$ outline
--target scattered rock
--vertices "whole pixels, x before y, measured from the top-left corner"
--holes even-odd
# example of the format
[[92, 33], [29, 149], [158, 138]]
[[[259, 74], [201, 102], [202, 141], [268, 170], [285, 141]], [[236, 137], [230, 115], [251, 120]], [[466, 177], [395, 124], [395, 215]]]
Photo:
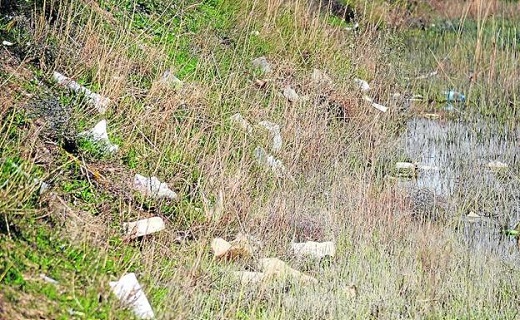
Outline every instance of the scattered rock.
[[444, 93], [446, 97], [447, 102], [465, 102], [465, 97], [462, 93], [455, 91], [451, 90], [449, 91], [445, 91]]
[[118, 145], [112, 144], [108, 137], [106, 120], [102, 120], [96, 124], [92, 129], [83, 132], [78, 135], [80, 136], [84, 136], [89, 138], [93, 141], [102, 144], [102, 146], [106, 152], [113, 153], [118, 150]]
[[216, 238], [212, 240], [211, 247], [214, 253], [215, 258], [227, 259], [248, 258], [253, 255], [253, 247], [251, 244], [251, 240], [245, 235], [239, 233], [233, 241], [229, 242], [221, 238]]
[[396, 169], [399, 170], [414, 170], [417, 168], [416, 164], [408, 162], [397, 162], [395, 166]]
[[57, 283], [59, 282], [49, 277], [42, 273], [38, 276], [44, 281], [48, 283], [50, 283], [55, 285], [59, 284]]
[[281, 150], [282, 144], [282, 139], [280, 131], [280, 127], [279, 125], [269, 121], [262, 121], [258, 124], [263, 127], [269, 131], [273, 140], [272, 146], [271, 148], [273, 152], [277, 152]]
[[474, 212], [472, 210], [467, 216], [466, 214], [466, 218], [468, 222], [476, 222], [480, 221], [482, 217]]
[[299, 96], [294, 89], [289, 86], [286, 86], [283, 91], [283, 96], [289, 100], [289, 102], [295, 102], [299, 100]]
[[356, 79], [355, 77], [354, 82], [359, 87], [361, 91], [365, 92], [371, 89], [367, 81], [357, 78]]
[[317, 283], [318, 281], [313, 277], [304, 274], [299, 271], [294, 269], [290, 267], [283, 261], [277, 258], [264, 258], [259, 260], [259, 267], [262, 271], [266, 277], [282, 278], [285, 277], [292, 277], [296, 279], [305, 283]]
[[158, 217], [151, 217], [153, 218], [143, 219], [132, 222], [127, 222], [123, 224], [123, 228], [125, 231], [126, 235], [129, 239], [133, 239], [161, 231], [165, 229], [165, 224], [162, 218]]
[[365, 100], [372, 104], [371, 105], [371, 106], [377, 109], [382, 112], [386, 112], [388, 108], [386, 106], [373, 102], [373, 99], [369, 97], [366, 95], [364, 95], [363, 98]]
[[163, 74], [161, 78], [161, 82], [166, 85], [168, 85], [176, 89], [180, 89], [183, 85], [183, 82], [174, 75], [171, 71], [172, 70], [166, 70]]
[[439, 73], [437, 71], [433, 71], [427, 74], [421, 75], [416, 77], [417, 80], [421, 80], [430, 78], [435, 76]]
[[248, 132], [248, 133], [252, 133], [253, 129], [252, 125], [245, 119], [243, 117], [240, 113], [237, 113], [230, 117], [231, 122], [235, 123], [236, 124], [244, 130]]
[[202, 197], [205, 209], [206, 219], [210, 221], [219, 221], [221, 218], [223, 214], [224, 210], [224, 200], [223, 191], [219, 190], [218, 196], [213, 204], [209, 199], [208, 200], [204, 194], [202, 194]]
[[150, 196], [150, 197], [159, 199], [162, 198], [172, 199], [174, 200], [178, 198], [177, 194], [170, 189], [166, 183], [160, 182], [157, 177], [153, 176], [149, 178], [141, 175], [137, 173], [134, 178], [134, 188], [140, 192], [145, 196]]
[[498, 161], [492, 161], [487, 164], [488, 168], [492, 169], [497, 170], [508, 168], [508, 164]]
[[265, 87], [267, 83], [267, 81], [265, 80], [256, 79], [255, 82], [254, 82], [257, 87], [261, 88], [261, 89]]
[[136, 316], [141, 319], [154, 319], [155, 316], [150, 304], [137, 279], [135, 273], [128, 273], [119, 279], [119, 281], [111, 282], [109, 284], [112, 290], [112, 291], [125, 306], [131, 308]]
[[90, 103], [96, 108], [99, 113], [105, 113], [105, 112], [111, 101], [107, 98], [100, 95], [96, 93], [94, 93], [90, 90], [82, 86], [73, 80], [65, 76], [60, 73], [55, 71], [53, 74], [53, 76], [56, 82], [61, 85], [67, 87], [75, 92], [84, 94], [88, 98]]
[[264, 73], [268, 73], [272, 72], [272, 67], [264, 56], [263, 56], [253, 60], [252, 63], [254, 67], [259, 69], [260, 70]]
[[265, 274], [261, 272], [241, 271], [236, 271], [232, 273], [234, 274], [234, 276], [241, 280], [240, 281], [242, 285], [246, 285], [253, 284], [261, 282], [266, 278]]
[[316, 258], [321, 259], [325, 257], [334, 257], [336, 249], [334, 243], [330, 241], [326, 242], [319, 242], [310, 241], [303, 243], [292, 243], [291, 248], [293, 252], [297, 257], [301, 257], [308, 256]]
[[311, 77], [312, 81], [316, 84], [325, 85], [330, 85], [334, 82], [332, 80], [325, 72], [315, 68], [312, 73]]
[[286, 175], [287, 171], [281, 160], [276, 159], [274, 156], [270, 155], [261, 147], [257, 147], [254, 151], [254, 155], [260, 165], [265, 166], [270, 168], [274, 174], [278, 177], [283, 177]]

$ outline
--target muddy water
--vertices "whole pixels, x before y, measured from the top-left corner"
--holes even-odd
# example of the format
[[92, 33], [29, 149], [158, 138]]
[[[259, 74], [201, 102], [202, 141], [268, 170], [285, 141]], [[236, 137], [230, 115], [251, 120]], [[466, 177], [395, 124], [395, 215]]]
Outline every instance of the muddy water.
[[[416, 179], [407, 182], [407, 187], [429, 188], [446, 199], [448, 206], [446, 214], [455, 227], [462, 241], [467, 243], [473, 250], [491, 252], [501, 256], [508, 260], [520, 260], [520, 251], [514, 239], [504, 235], [501, 230], [506, 227], [514, 227], [520, 220], [520, 128], [507, 129], [500, 125], [479, 120], [472, 123], [455, 121], [414, 118], [408, 121], [406, 133], [402, 137], [402, 149], [410, 160], [428, 168], [419, 171]], [[493, 170], [487, 165], [493, 161], [499, 161], [508, 165], [505, 169]], [[469, 219], [467, 215], [471, 212], [478, 214], [480, 218]]]

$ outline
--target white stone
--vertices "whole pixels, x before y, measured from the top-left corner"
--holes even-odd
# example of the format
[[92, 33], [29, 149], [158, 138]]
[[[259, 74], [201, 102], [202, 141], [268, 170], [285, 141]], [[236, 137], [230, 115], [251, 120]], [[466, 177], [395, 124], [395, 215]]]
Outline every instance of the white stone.
[[173, 87], [177, 89], [181, 88], [183, 86], [183, 82], [174, 75], [170, 70], [166, 70], [163, 74], [161, 78], [161, 82], [167, 85], [171, 85]]
[[414, 170], [416, 169], [416, 165], [412, 163], [406, 162], [398, 162], [395, 164], [395, 168], [398, 170]]
[[272, 72], [272, 70], [271, 66], [267, 60], [264, 56], [257, 58], [252, 61], [253, 66], [259, 69], [264, 73], [268, 73]]
[[299, 96], [293, 88], [289, 86], [286, 86], [283, 91], [283, 93], [284, 97], [288, 99], [291, 102], [295, 102], [299, 100]]
[[90, 103], [97, 109], [99, 113], [105, 113], [105, 112], [111, 101], [107, 98], [95, 93], [88, 89], [82, 86], [73, 80], [67, 77], [57, 71], [53, 72], [53, 76], [56, 82], [61, 85], [67, 87], [75, 92], [82, 93], [88, 98]]
[[231, 121], [236, 124], [244, 130], [248, 132], [248, 133], [252, 133], [253, 129], [252, 125], [244, 118], [243, 117], [240, 113], [237, 113], [230, 117], [230, 119]]
[[7, 41], [3, 40], [5, 41], [2, 41], [2, 45], [7, 46], [13, 46], [14, 44], [14, 43]]
[[336, 249], [334, 243], [330, 241], [324, 242], [319, 242], [309, 241], [304, 243], [291, 243], [291, 248], [294, 254], [299, 257], [308, 256], [314, 257], [320, 259], [329, 256], [334, 257]]
[[316, 69], [313, 69], [312, 75], [311, 77], [312, 81], [318, 84], [332, 84], [333, 81], [332, 80], [325, 72], [315, 68]]
[[487, 166], [492, 169], [501, 169], [508, 168], [508, 164], [498, 161], [490, 161]]
[[118, 145], [112, 144], [108, 137], [107, 128], [107, 124], [106, 120], [102, 120], [96, 124], [92, 129], [83, 132], [78, 135], [88, 137], [96, 142], [100, 142], [104, 145], [105, 150], [111, 153], [118, 151]]
[[241, 284], [244, 285], [248, 285], [257, 283], [261, 282], [266, 278], [265, 274], [261, 272], [243, 271], [237, 271], [233, 272], [233, 274], [236, 278], [240, 279]]
[[377, 109], [382, 112], [386, 112], [388, 108], [385, 106], [374, 102], [373, 99], [366, 95], [364, 95], [363, 98], [366, 101], [372, 104], [371, 105], [371, 106]]
[[282, 139], [280, 131], [280, 127], [279, 125], [269, 121], [262, 121], [258, 124], [269, 131], [273, 140], [272, 147], [273, 152], [277, 152], [281, 150], [282, 144]]
[[354, 81], [357, 84], [361, 91], [366, 91], [370, 90], [370, 87], [367, 81], [357, 78], [355, 78]]
[[165, 224], [162, 218], [158, 217], [153, 217], [151, 218], [138, 220], [138, 221], [124, 223], [123, 226], [127, 236], [131, 239], [147, 235], [164, 230], [165, 228]]
[[262, 165], [270, 168], [276, 176], [281, 177], [285, 176], [286, 174], [286, 169], [281, 160], [276, 159], [274, 156], [270, 155], [261, 147], [257, 147], [254, 152], [255, 158], [257, 159], [258, 163]]
[[151, 177], [146, 177], [139, 174], [136, 174], [134, 178], [134, 188], [142, 193], [143, 195], [152, 197], [153, 198], [160, 198], [177, 199], [177, 194], [168, 187], [167, 183], [161, 182], [158, 178], [153, 176]]
[[149, 302], [136, 277], [135, 273], [128, 273], [119, 279], [119, 281], [111, 282], [109, 284], [113, 292], [123, 304], [131, 309], [138, 318], [143, 319], [152, 319], [156, 318]]
[[42, 273], [42, 274], [39, 275], [42, 280], [48, 283], [54, 284], [57, 285], [58, 283], [59, 282], [54, 279], [49, 277]]

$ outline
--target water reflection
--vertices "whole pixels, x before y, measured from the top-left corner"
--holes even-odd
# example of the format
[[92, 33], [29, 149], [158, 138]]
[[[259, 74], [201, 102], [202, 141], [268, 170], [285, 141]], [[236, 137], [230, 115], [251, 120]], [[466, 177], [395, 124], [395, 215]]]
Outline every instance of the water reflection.
[[[507, 258], [519, 257], [519, 251], [514, 240], [504, 237], [501, 233], [501, 228], [515, 225], [520, 218], [520, 182], [517, 155], [520, 150], [519, 142], [520, 132], [518, 128], [508, 129], [498, 125], [482, 121], [471, 123], [414, 118], [408, 121], [406, 132], [403, 136], [402, 145], [405, 153], [411, 161], [419, 163], [419, 171], [416, 179], [406, 182], [407, 187], [428, 188], [447, 199], [449, 204], [448, 214], [455, 220], [459, 219], [458, 225], [464, 240], [473, 248], [479, 250], [491, 250]], [[487, 166], [492, 161], [498, 161], [508, 164], [508, 168], [493, 170]], [[470, 221], [465, 217], [471, 211], [483, 218]], [[421, 165], [429, 167], [428, 170], [420, 170]]]

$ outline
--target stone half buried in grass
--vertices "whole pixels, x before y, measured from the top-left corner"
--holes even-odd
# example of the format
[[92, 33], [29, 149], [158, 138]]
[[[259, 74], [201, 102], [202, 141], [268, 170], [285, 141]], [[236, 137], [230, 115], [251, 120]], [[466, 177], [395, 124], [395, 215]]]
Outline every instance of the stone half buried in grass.
[[291, 243], [291, 249], [294, 255], [298, 257], [310, 257], [320, 259], [327, 257], [334, 257], [336, 250], [334, 242], [330, 241], [324, 242], [320, 242], [309, 241], [302, 243]]
[[109, 283], [112, 291], [124, 305], [132, 310], [139, 319], [154, 319], [155, 316], [150, 304], [134, 273], [128, 273], [122, 277], [117, 281]]
[[268, 73], [272, 72], [272, 67], [264, 56], [257, 58], [252, 61], [252, 65], [263, 73]]
[[374, 102], [373, 99], [366, 95], [365, 96], [364, 94], [363, 99], [371, 104], [371, 106], [378, 110], [382, 112], [387, 112], [388, 108], [388, 107], [385, 106]]
[[271, 148], [273, 152], [277, 152], [281, 150], [282, 144], [282, 139], [280, 131], [280, 127], [278, 124], [268, 121], [262, 121], [257, 124], [267, 130], [268, 130], [273, 140]]
[[263, 272], [266, 277], [272, 278], [279, 278], [290, 277], [298, 280], [304, 283], [314, 283], [314, 284], [318, 282], [316, 278], [306, 275], [297, 270], [290, 267], [283, 261], [277, 258], [264, 258], [259, 260], [259, 269]]
[[299, 96], [293, 88], [289, 86], [286, 86], [283, 90], [283, 96], [290, 102], [295, 102], [299, 100]]
[[106, 120], [102, 120], [96, 124], [93, 128], [87, 131], [82, 132], [78, 135], [81, 137], [85, 137], [101, 145], [103, 149], [107, 152], [111, 153], [115, 153], [119, 149], [118, 145], [111, 143], [108, 137], [107, 128], [107, 124]]
[[508, 168], [508, 164], [498, 161], [492, 161], [487, 164], [487, 166], [492, 170], [499, 170]]
[[354, 82], [362, 92], [366, 92], [366, 91], [370, 90], [370, 87], [367, 81], [357, 78], [356, 78], [353, 80]]
[[311, 78], [313, 83], [320, 85], [331, 85], [333, 82], [331, 78], [323, 71], [315, 68], [312, 73]]
[[254, 151], [254, 155], [258, 163], [263, 166], [270, 168], [273, 173], [278, 177], [284, 177], [287, 173], [287, 171], [281, 160], [276, 159], [275, 157], [269, 154], [261, 147], [257, 147]]
[[175, 89], [179, 89], [183, 86], [183, 82], [174, 75], [171, 71], [172, 70], [166, 70], [163, 74], [160, 81], [161, 81], [162, 84], [173, 87]]
[[177, 194], [168, 187], [167, 183], [162, 182], [156, 177], [146, 177], [139, 174], [136, 174], [134, 178], [134, 188], [142, 194], [146, 196], [158, 199], [163, 198], [175, 200], [178, 199]]
[[215, 258], [231, 260], [241, 258], [248, 258], [252, 257], [254, 249], [251, 243], [251, 239], [247, 236], [241, 233], [240, 232], [233, 241], [229, 242], [222, 238], [216, 238], [212, 240], [211, 247], [214, 253]]
[[447, 102], [465, 102], [466, 99], [464, 94], [461, 93], [456, 91], [451, 90], [449, 91], [445, 91], [444, 93]]
[[252, 125], [239, 113], [237, 113], [230, 117], [230, 121], [235, 124], [239, 126], [242, 129], [249, 133], [252, 133], [253, 129]]
[[88, 89], [82, 86], [78, 83], [60, 73], [55, 71], [53, 75], [54, 80], [59, 84], [68, 88], [76, 92], [77, 93], [81, 93], [85, 95], [89, 102], [91, 104], [95, 107], [98, 112], [103, 114], [106, 110], [111, 102], [108, 98], [104, 97], [99, 94], [95, 93]]
[[416, 176], [417, 165], [413, 163], [407, 162], [398, 162], [395, 164], [395, 168], [398, 176], [403, 177], [412, 177]]
[[127, 222], [123, 224], [123, 228], [127, 238], [132, 239], [140, 237], [161, 231], [165, 229], [165, 224], [162, 218], [158, 217], [151, 217], [153, 218], [143, 219], [132, 222]]

